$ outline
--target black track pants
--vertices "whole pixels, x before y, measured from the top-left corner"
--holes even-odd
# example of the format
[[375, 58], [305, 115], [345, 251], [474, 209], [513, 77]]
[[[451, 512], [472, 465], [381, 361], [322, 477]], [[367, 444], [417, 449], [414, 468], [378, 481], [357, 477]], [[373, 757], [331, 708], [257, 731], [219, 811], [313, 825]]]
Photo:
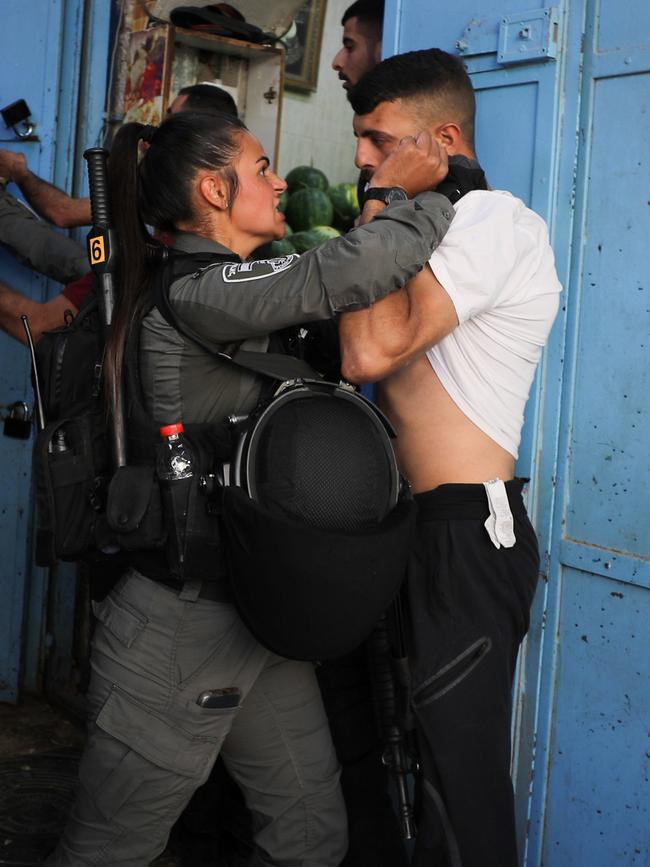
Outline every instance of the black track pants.
[[518, 648], [528, 628], [530, 609], [538, 577], [539, 559], [536, 536], [526, 514], [521, 494], [523, 482], [517, 479], [506, 483], [517, 543], [511, 548], [495, 548], [483, 524], [490, 511], [483, 485], [445, 485], [416, 497], [419, 509], [418, 543], [409, 568], [408, 589], [411, 640], [412, 698], [421, 755], [422, 776], [418, 838], [414, 860], [415, 867], [516, 867], [517, 860], [510, 764], [511, 695]]

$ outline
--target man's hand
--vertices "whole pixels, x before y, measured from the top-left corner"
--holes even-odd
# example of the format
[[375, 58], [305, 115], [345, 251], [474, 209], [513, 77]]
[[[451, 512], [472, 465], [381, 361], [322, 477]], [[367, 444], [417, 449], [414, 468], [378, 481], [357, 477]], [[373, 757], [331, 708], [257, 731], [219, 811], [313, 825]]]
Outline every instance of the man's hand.
[[17, 182], [23, 177], [28, 170], [26, 160], [23, 154], [4, 149], [0, 149], [0, 176], [8, 181]]
[[416, 137], [408, 136], [403, 138], [397, 147], [375, 171], [368, 187], [402, 187], [410, 198], [426, 190], [433, 190], [446, 177], [448, 170], [447, 151], [425, 129]]
[[62, 293], [45, 302], [38, 302], [16, 291], [0, 280], [0, 329], [23, 344], [27, 344], [26, 334], [20, 318], [23, 314], [27, 315], [34, 343], [39, 340], [44, 331], [49, 331], [61, 326], [65, 323], [68, 310], [74, 315], [77, 311], [77, 307]]

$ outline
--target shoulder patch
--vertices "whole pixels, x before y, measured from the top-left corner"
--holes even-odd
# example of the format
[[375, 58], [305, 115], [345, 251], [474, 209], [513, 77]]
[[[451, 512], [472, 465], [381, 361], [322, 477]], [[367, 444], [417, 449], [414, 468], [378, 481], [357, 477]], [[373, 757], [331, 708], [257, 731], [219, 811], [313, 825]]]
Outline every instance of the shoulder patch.
[[286, 270], [296, 261], [300, 258], [298, 254], [291, 254], [287, 256], [270, 259], [225, 265], [222, 272], [222, 277], [225, 282], [245, 282], [269, 277]]

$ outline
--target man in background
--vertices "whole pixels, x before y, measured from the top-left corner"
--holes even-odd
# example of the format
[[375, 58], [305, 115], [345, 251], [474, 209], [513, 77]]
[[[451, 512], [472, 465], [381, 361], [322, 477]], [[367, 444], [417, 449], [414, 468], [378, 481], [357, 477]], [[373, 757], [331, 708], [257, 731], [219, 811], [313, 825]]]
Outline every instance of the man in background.
[[362, 76], [373, 68], [381, 60], [384, 5], [384, 0], [358, 0], [346, 9], [341, 21], [343, 28], [342, 46], [333, 59], [332, 68], [336, 71], [344, 89], [348, 90], [357, 83]]

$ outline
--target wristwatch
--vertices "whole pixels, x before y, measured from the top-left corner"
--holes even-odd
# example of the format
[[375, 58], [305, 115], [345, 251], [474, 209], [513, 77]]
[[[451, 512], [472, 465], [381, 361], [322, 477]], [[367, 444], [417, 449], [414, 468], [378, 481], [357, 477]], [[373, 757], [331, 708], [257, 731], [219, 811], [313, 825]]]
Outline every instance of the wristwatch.
[[373, 199], [379, 200], [388, 205], [393, 202], [398, 201], [405, 201], [409, 198], [406, 192], [402, 187], [368, 187], [365, 192], [365, 201]]

